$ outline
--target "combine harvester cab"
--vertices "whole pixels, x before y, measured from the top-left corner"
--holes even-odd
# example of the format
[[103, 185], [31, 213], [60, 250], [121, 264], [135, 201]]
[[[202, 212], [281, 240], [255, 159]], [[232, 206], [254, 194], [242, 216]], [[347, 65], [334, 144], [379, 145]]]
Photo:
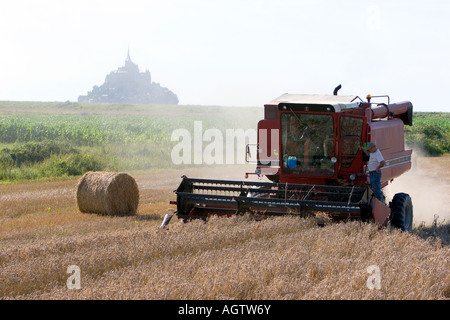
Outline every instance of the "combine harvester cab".
[[[412, 105], [409, 101], [391, 104], [388, 96], [367, 96], [367, 102], [356, 96], [337, 96], [338, 86], [333, 95], [313, 95], [285, 94], [264, 105], [264, 118], [258, 124], [257, 161], [255, 173], [249, 173], [267, 177], [269, 181], [263, 182], [196, 179], [183, 176], [181, 183], [175, 192], [177, 200], [170, 203], [177, 205], [177, 217], [185, 220], [198, 218], [205, 219], [211, 215], [235, 215], [249, 212], [265, 216], [286, 214], [304, 216], [324, 212], [337, 221], [350, 220], [373, 221], [381, 226], [391, 224], [404, 230], [412, 230], [412, 203], [409, 195], [402, 193], [396, 194], [391, 203], [386, 204], [374, 197], [369, 183], [368, 160], [362, 149], [370, 142], [375, 142], [387, 163], [382, 169], [381, 188], [385, 187], [396, 178], [411, 168], [411, 150], [404, 150], [404, 125], [412, 125]], [[373, 103], [372, 99], [386, 99], [388, 103]]]

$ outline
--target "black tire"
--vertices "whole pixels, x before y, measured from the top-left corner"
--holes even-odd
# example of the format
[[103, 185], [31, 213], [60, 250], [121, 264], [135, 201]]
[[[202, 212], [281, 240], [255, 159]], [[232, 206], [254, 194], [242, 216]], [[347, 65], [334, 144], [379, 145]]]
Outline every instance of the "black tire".
[[391, 210], [390, 219], [391, 225], [397, 228], [399, 228], [403, 231], [411, 231], [412, 227], [413, 219], [413, 207], [411, 198], [408, 194], [402, 193], [397, 193], [393, 198], [390, 205]]

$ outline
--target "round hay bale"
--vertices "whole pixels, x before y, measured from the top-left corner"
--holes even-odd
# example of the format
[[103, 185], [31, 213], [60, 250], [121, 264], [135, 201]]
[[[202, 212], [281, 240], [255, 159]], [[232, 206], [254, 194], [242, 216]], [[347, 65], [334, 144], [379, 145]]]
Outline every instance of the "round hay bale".
[[95, 213], [105, 215], [135, 215], [137, 211], [139, 199], [139, 190], [135, 179], [126, 173], [100, 172], [87, 172], [80, 180], [77, 187], [77, 204], [80, 211], [84, 213]]

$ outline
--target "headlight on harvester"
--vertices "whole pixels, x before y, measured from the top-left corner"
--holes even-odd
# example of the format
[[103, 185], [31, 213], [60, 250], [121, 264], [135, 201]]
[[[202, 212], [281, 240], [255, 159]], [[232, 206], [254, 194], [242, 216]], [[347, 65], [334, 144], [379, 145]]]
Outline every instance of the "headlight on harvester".
[[354, 173], [352, 173], [349, 178], [350, 178], [351, 181], [354, 181], [356, 178], [356, 174]]

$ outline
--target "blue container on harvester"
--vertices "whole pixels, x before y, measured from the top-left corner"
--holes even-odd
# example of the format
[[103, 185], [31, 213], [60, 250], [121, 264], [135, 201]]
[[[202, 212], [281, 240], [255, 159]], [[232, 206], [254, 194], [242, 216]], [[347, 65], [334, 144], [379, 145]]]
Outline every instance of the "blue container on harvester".
[[289, 170], [290, 169], [296, 169], [297, 167], [297, 161], [296, 157], [292, 156], [288, 158], [288, 162], [287, 162]]

